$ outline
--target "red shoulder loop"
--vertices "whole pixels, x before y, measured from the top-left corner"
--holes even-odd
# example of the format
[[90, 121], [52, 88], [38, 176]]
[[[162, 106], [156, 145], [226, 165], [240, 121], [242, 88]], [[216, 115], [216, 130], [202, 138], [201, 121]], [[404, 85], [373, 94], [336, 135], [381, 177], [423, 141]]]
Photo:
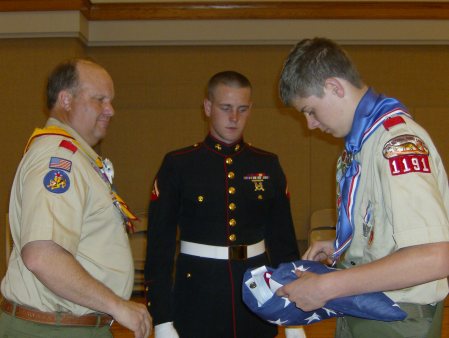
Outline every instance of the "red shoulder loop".
[[71, 151], [73, 152], [71, 153], [77, 153], [75, 152], [79, 149], [71, 142], [66, 140], [62, 140], [59, 145], [59, 147], [65, 148]]
[[400, 116], [393, 116], [393, 117], [386, 119], [383, 123], [384, 128], [387, 130], [388, 130], [394, 126], [396, 125], [405, 123], [405, 120]]

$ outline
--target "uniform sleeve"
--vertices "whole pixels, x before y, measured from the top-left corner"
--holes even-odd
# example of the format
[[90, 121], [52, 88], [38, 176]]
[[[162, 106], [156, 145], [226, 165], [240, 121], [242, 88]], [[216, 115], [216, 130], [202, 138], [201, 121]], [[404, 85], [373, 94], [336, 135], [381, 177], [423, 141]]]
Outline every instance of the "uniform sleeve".
[[287, 189], [286, 179], [277, 157], [273, 165], [274, 169], [275, 189], [275, 197], [270, 208], [268, 224], [265, 237], [268, 251], [272, 265], [276, 267], [283, 262], [288, 262], [299, 259], [299, 253], [294, 228], [291, 212], [289, 195]]
[[86, 200], [84, 194], [85, 186], [81, 177], [77, 173], [76, 157], [62, 149], [55, 149], [54, 151], [31, 155], [22, 169], [21, 175], [22, 189], [22, 205], [20, 246], [22, 247], [29, 242], [37, 240], [51, 240], [70, 252], [74, 255], [78, 246], [82, 224], [82, 214], [83, 206]]
[[165, 157], [161, 167], [154, 181], [153, 185], [151, 201], [149, 206], [148, 225], [148, 238], [146, 262], [144, 271], [147, 288], [146, 296], [148, 304], [148, 308], [152, 316], [155, 325], [166, 322], [173, 322], [173, 296], [172, 292], [173, 284], [173, 269], [176, 244], [176, 232], [180, 205], [179, 186], [180, 182], [173, 162], [170, 157]]
[[[443, 167], [438, 165], [439, 157], [433, 145], [428, 149], [424, 142], [424, 146], [429, 150], [428, 155], [420, 151], [409, 150], [405, 151], [405, 146], [401, 148], [393, 156], [388, 153], [385, 157], [381, 148], [377, 155], [377, 165], [380, 178], [384, 207], [393, 228], [395, 241], [398, 248], [410, 246], [445, 241], [449, 241], [449, 231], [448, 216], [444, 202], [444, 197], [439, 187], [438, 178], [445, 174]], [[401, 135], [389, 140], [390, 144], [401, 141], [407, 145], [403, 140], [408, 138], [412, 140], [422, 139], [415, 135]], [[432, 142], [429, 137], [426, 143]]]

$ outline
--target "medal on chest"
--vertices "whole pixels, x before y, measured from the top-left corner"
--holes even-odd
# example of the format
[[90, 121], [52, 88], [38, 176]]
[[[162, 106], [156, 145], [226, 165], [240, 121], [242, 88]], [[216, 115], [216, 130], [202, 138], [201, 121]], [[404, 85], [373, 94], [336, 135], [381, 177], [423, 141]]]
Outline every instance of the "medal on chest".
[[341, 192], [340, 183], [342, 179], [343, 179], [346, 173], [346, 172], [353, 160], [353, 154], [348, 152], [345, 148], [342, 154], [339, 158], [337, 162], [336, 185], [337, 207], [339, 207], [341, 202]]
[[119, 211], [123, 219], [124, 223], [129, 231], [133, 231], [134, 227], [132, 221], [137, 219], [123, 199], [116, 193], [113, 185], [114, 169], [112, 163], [109, 159], [104, 159], [98, 158], [92, 164], [96, 172], [100, 175], [103, 180], [109, 187], [113, 204]]
[[264, 173], [258, 173], [254, 174], [249, 174], [245, 176], [244, 175], [244, 180], [250, 180], [254, 185], [254, 190], [255, 192], [260, 191], [265, 191], [264, 185], [264, 181], [269, 179], [269, 176]]

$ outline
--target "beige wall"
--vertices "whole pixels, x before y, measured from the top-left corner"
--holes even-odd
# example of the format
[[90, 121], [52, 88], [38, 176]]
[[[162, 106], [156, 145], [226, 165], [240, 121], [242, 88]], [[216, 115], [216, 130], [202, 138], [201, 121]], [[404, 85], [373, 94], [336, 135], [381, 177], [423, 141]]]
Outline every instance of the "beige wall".
[[[276, 84], [281, 65], [291, 46], [273, 46], [95, 47], [86, 47], [75, 38], [57, 39], [22, 39], [0, 40], [1, 69], [0, 86], [1, 121], [2, 125], [0, 159], [0, 215], [7, 213], [8, 197], [13, 177], [25, 143], [32, 130], [45, 122], [43, 83], [49, 70], [60, 60], [70, 56], [90, 55], [110, 71], [116, 86], [116, 116], [106, 139], [101, 146], [102, 153], [112, 160], [116, 169], [116, 184], [119, 192], [133, 209], [143, 212], [147, 207], [151, 182], [166, 151], [201, 141], [208, 128], [201, 111], [204, 84], [213, 73], [225, 69], [234, 69], [243, 72], [252, 80], [254, 87], [254, 111], [246, 132], [246, 140], [259, 147], [278, 153], [289, 183], [293, 214], [298, 238], [306, 238], [309, 217], [313, 210], [334, 206], [334, 166], [343, 142], [307, 129], [303, 117], [283, 107], [277, 99]], [[447, 135], [449, 108], [449, 87], [445, 76], [449, 69], [449, 46], [376, 46], [361, 45], [347, 47], [357, 64], [366, 81], [379, 91], [399, 98], [407, 105], [414, 116], [431, 134], [445, 162], [449, 167], [449, 141]], [[4, 273], [4, 250], [0, 250], [0, 276]], [[0, 241], [4, 244], [4, 227], [2, 223]]]

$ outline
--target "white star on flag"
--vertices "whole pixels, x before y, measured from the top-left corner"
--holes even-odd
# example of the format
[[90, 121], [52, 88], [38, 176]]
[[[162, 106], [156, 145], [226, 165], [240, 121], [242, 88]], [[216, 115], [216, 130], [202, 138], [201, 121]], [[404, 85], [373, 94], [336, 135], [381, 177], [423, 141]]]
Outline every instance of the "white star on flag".
[[334, 311], [330, 309], [323, 307], [321, 308], [324, 310], [325, 310], [328, 316], [332, 315], [336, 315], [337, 313]]
[[315, 313], [311, 316], [304, 319], [307, 320], [307, 324], [309, 324], [313, 321], [317, 321], [321, 320], [321, 317], [316, 313]]
[[304, 272], [308, 270], [310, 268], [305, 268], [304, 265], [301, 265], [297, 267], [293, 261], [292, 264], [294, 266], [294, 270], [291, 270], [292, 273], [295, 273], [296, 270], [298, 270], [302, 272]]
[[271, 321], [269, 320], [267, 321], [273, 324], [280, 325], [280, 326], [288, 321], [281, 321], [280, 317], [279, 319], [275, 320], [277, 321]]

